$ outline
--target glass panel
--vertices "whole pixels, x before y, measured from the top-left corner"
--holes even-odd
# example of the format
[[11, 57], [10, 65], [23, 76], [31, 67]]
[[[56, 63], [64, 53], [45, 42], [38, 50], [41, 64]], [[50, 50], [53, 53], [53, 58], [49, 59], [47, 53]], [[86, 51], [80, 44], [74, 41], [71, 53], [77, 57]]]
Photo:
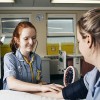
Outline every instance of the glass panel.
[[75, 37], [74, 36], [72, 37], [48, 37], [47, 39], [47, 43], [56, 43], [69, 42], [74, 43], [75, 41]]
[[6, 37], [4, 41], [4, 44], [10, 44], [11, 38], [12, 37]]
[[47, 54], [49, 55], [53, 55], [54, 53], [56, 56], [59, 52], [59, 50], [65, 51], [67, 54], [74, 54], [75, 50], [74, 52], [74, 47], [75, 37], [73, 36], [71, 37], [48, 37], [47, 40]]
[[57, 19], [53, 18], [49, 18], [48, 21], [48, 33], [54, 34], [55, 33], [59, 34], [64, 33], [74, 33], [74, 29], [73, 24], [74, 26], [73, 22], [73, 18], [55, 18]]
[[17, 24], [22, 21], [29, 21], [29, 18], [1, 18], [2, 26], [2, 33], [13, 33], [14, 30]]

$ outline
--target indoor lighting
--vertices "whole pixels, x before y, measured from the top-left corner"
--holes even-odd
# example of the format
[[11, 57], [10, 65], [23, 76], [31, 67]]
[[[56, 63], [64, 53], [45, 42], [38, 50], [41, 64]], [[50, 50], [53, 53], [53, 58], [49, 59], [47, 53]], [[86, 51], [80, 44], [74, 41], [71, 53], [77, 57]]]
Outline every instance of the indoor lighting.
[[100, 3], [100, 0], [51, 0], [51, 3], [89, 3], [96, 4]]
[[14, 0], [0, 0], [0, 3], [14, 3]]

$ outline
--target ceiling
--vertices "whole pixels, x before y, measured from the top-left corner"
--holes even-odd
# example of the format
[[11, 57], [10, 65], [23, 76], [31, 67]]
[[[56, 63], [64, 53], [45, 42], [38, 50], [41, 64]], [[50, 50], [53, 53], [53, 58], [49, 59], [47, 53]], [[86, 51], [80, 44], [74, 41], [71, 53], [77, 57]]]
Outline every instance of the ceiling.
[[15, 0], [15, 3], [10, 3], [12, 4], [6, 3], [0, 3], [0, 7], [100, 7], [100, 4], [54, 4], [50, 3], [50, 0]]

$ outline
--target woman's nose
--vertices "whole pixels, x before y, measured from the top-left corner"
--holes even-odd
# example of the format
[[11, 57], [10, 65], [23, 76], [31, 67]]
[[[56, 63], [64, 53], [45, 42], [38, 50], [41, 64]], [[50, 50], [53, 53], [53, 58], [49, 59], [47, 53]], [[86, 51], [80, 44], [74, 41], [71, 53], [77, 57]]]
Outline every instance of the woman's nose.
[[31, 39], [29, 39], [29, 43], [32, 44], [33, 44], [33, 40]]

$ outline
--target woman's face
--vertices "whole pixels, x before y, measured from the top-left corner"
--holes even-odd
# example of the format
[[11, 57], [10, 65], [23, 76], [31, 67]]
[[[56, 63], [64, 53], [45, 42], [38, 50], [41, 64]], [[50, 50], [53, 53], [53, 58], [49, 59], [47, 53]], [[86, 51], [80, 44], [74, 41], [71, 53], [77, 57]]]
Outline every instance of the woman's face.
[[79, 30], [77, 34], [77, 38], [79, 45], [79, 50], [83, 56], [85, 61], [88, 61], [89, 51], [89, 46], [88, 46], [86, 38], [84, 40], [82, 37], [80, 33], [79, 34]]
[[32, 51], [36, 42], [36, 33], [34, 29], [34, 28], [27, 27], [29, 28], [24, 28], [22, 31], [21, 35], [20, 36], [19, 43], [19, 47], [22, 53], [23, 52], [27, 52], [28, 53]]

